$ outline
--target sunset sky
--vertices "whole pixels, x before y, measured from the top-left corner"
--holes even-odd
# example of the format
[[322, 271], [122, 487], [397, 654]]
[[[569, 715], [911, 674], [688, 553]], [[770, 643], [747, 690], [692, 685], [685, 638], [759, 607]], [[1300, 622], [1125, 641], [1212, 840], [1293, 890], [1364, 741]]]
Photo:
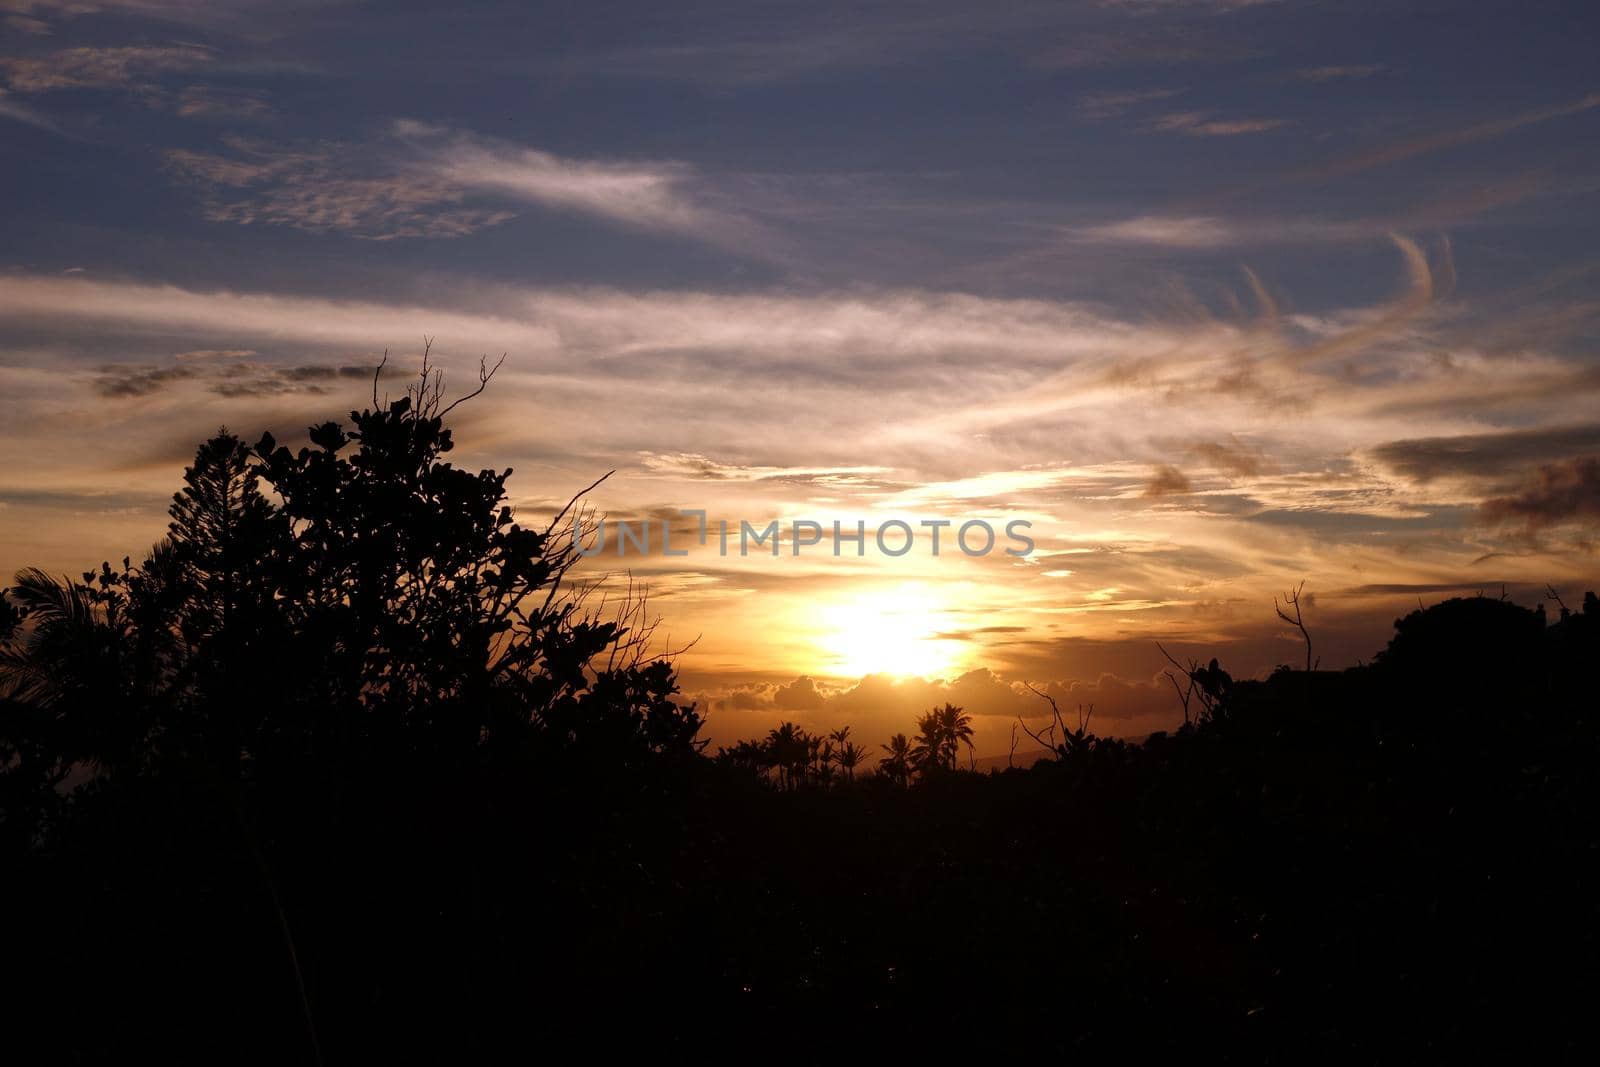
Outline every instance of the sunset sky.
[[784, 717], [817, 729], [850, 721], [873, 747], [936, 701], [976, 713], [980, 754], [1006, 753], [1015, 716], [1042, 708], [1023, 681], [1094, 707], [1098, 731], [1135, 736], [1181, 722], [1156, 644], [1255, 676], [1303, 657], [1298, 635], [1273, 617], [1273, 594], [1305, 582], [1307, 617], [1323, 666], [1346, 667], [1381, 647], [1397, 614], [1452, 595], [1483, 592], [1534, 602], [1550, 582], [1572, 604], [1597, 583], [1600, 512], [1600, 7], [1592, 3], [1239, 0], [833, 3], [388, 3], [324, 0], [0, 0], [0, 574], [31, 564], [67, 573], [149, 549], [195, 444], [218, 427], [288, 440], [369, 400], [372, 367], [387, 348], [396, 395], [428, 336], [452, 392], [474, 385], [479, 355], [508, 358], [487, 393], [456, 412], [457, 464], [512, 468], [517, 507], [531, 518], [614, 468], [590, 502], [617, 519], [704, 509], [712, 521], [1028, 520], [1038, 550], [1028, 558], [801, 554], [589, 560], [585, 574], [624, 567], [647, 583], [680, 658], [685, 693], [707, 704], [715, 743], [763, 732]]

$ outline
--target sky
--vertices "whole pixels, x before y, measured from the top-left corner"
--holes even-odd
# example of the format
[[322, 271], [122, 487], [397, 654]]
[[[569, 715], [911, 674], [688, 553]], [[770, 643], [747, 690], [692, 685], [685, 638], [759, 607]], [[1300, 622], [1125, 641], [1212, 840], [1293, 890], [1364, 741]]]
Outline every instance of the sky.
[[[389, 352], [382, 390], [399, 395], [426, 342], [456, 395], [475, 387], [480, 357], [507, 358], [486, 393], [454, 412], [459, 465], [509, 467], [518, 514], [538, 517], [612, 469], [588, 501], [612, 520], [670, 522], [689, 555], [593, 556], [582, 575], [644, 585], [715, 744], [762, 733], [784, 718], [818, 730], [848, 723], [873, 746], [945, 700], [974, 713], [980, 754], [1007, 753], [1017, 716], [1093, 704], [1096, 732], [1133, 737], [1182, 722], [1161, 649], [1256, 677], [1305, 657], [1299, 633], [1275, 617], [1274, 596], [1298, 587], [1317, 662], [1339, 668], [1370, 658], [1399, 614], [1456, 594], [1576, 601], [1596, 582], [1600, 489], [1600, 257], [1600, 11], [1592, 3], [1263, 0], [1058, 0], [1048, 3], [388, 3], [324, 0], [0, 0], [0, 574], [33, 564], [70, 575], [152, 545], [194, 445], [219, 427], [288, 441], [371, 400], [373, 366]], [[793, 545], [799, 519], [877, 530], [898, 518], [920, 535], [905, 556]], [[693, 545], [687, 510], [786, 530], [777, 556]], [[970, 520], [1029, 522], [1030, 555], [949, 552], [951, 530]], [[952, 522], [936, 557], [923, 522]]]

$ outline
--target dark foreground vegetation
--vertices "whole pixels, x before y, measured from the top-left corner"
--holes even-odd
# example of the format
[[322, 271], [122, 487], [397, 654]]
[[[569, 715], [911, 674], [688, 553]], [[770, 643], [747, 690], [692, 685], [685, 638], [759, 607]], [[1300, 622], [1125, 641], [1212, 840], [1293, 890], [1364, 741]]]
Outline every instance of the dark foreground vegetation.
[[524, 529], [504, 507], [505, 472], [456, 470], [438, 392], [426, 377], [410, 397], [317, 429], [301, 452], [219, 436], [202, 447], [173, 506], [171, 535], [145, 559], [64, 582], [24, 571], [0, 608], [0, 846], [4, 867], [4, 1047], [15, 1062], [460, 1060], [497, 1051], [525, 1059], [641, 1054], [746, 1061], [847, 1061], [935, 1054], [1208, 1057], [1248, 1062], [1397, 1062], [1494, 1051], [1573, 1054], [1591, 1043], [1596, 973], [1596, 678], [1600, 609], [1593, 595], [1557, 620], [1496, 598], [1455, 599], [1406, 616], [1372, 664], [1340, 672], [1282, 670], [1265, 681], [1234, 681], [1218, 663], [1185, 671], [1194, 722], [1138, 745], [1096, 738], [1082, 723], [1041, 735], [1055, 758], [995, 775], [961, 771], [962, 710], [936, 708], [872, 768], [848, 733], [817, 739], [791, 728], [714, 756], [700, 751], [698, 712], [677, 700], [671, 664], [647, 656], [648, 622], [631, 602], [619, 615], [562, 585], [575, 556], [558, 523]]

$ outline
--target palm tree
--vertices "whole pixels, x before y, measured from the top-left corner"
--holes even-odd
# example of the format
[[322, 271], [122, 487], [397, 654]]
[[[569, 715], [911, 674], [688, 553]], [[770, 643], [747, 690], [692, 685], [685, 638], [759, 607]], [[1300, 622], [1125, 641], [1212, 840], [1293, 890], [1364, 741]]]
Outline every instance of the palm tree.
[[954, 770], [961, 745], [971, 750], [973, 733], [970, 717], [960, 707], [946, 703], [942, 708], [935, 708], [919, 717], [917, 742], [910, 752], [911, 763], [920, 775], [937, 770]]
[[936, 712], [940, 733], [943, 743], [943, 753], [945, 765], [950, 769], [954, 769], [960, 746], [964, 745], [971, 753], [974, 748], [972, 741], [973, 731], [971, 717], [961, 708], [948, 703]]
[[911, 768], [923, 777], [935, 769], [943, 767], [943, 740], [936, 711], [930, 711], [920, 716], [917, 721], [917, 738], [909, 753]]
[[786, 789], [798, 788], [805, 778], [807, 768], [812, 756], [812, 739], [806, 731], [787, 721], [770, 731], [766, 743], [774, 766], [778, 768], [780, 777], [780, 786]]
[[865, 748], [849, 740], [851, 727], [847, 725], [829, 733], [829, 737], [833, 750], [833, 759], [845, 773], [847, 780], [853, 781], [855, 768], [866, 754]]
[[898, 733], [890, 739], [890, 744], [880, 746], [887, 754], [878, 765], [877, 772], [899, 786], [908, 786], [912, 763], [912, 746], [904, 733]]
[[808, 754], [807, 768], [810, 774], [817, 782], [825, 784], [831, 779], [834, 754], [832, 741], [822, 737], [807, 734]]
[[14, 587], [0, 593], [16, 605], [9, 632], [0, 643], [0, 696], [47, 711], [61, 733], [59, 750], [68, 764], [79, 759], [108, 769], [127, 764], [138, 749], [142, 734], [125, 693], [130, 629], [123, 577], [105, 565], [100, 575], [85, 573], [83, 583], [55, 579], [41, 570], [29, 568], [16, 574]]

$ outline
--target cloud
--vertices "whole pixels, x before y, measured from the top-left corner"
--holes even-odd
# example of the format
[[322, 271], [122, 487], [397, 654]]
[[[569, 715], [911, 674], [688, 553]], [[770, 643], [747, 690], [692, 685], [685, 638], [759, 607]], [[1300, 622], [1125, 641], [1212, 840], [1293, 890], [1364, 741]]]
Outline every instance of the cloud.
[[[568, 414], [601, 400], [617, 415], [603, 463], [649, 451], [690, 478], [760, 477], [759, 467], [829, 472], [810, 476], [828, 492], [892, 492], [870, 468], [916, 469], [922, 498], [889, 502], [909, 506], [1028, 500], [1040, 511], [1087, 494], [1110, 501], [1136, 496], [1147, 470], [1134, 465], [1086, 480], [1094, 464], [1170, 453], [1173, 443], [1208, 439], [1220, 418], [1252, 418], [1290, 394], [1303, 406], [1331, 402], [1352, 413], [1390, 400], [1389, 388], [1352, 391], [1346, 381], [1324, 382], [1366, 346], [1384, 341], [1391, 314], [1328, 316], [1313, 327], [1205, 320], [1127, 321], [1076, 303], [919, 290], [720, 293], [478, 285], [434, 288], [422, 303], [384, 303], [266, 293], [212, 292], [74, 277], [11, 275], [0, 289], [0, 317], [24, 330], [45, 329], [83, 351], [139, 358], [128, 342], [159, 335], [165, 348], [145, 347], [146, 359], [183, 349], [257, 349], [275, 358], [340, 362], [352, 351], [412, 351], [420, 336], [439, 336], [456, 352], [511, 351], [516, 374], [538, 379]], [[714, 396], [720, 420], [662, 428], [663, 404], [703, 405]], [[1330, 439], [1340, 451], [1393, 437], [1388, 427], [1364, 438], [1335, 430]], [[1165, 442], [1142, 445], [1121, 435], [1149, 431]], [[748, 433], [753, 423], [771, 429], [758, 443]], [[1230, 384], [1244, 374], [1253, 380], [1253, 392]], [[1338, 354], [1340, 367], [1324, 368], [1320, 355]], [[746, 419], [742, 436], [731, 429], [734, 418]]]
[[818, 710], [825, 706], [830, 694], [818, 686], [814, 679], [809, 676], [802, 676], [787, 684], [776, 687], [772, 693], [770, 704], [777, 708], [792, 710]]
[[1174, 217], [1147, 215], [1071, 230], [1076, 239], [1092, 243], [1125, 243], [1181, 248], [1215, 248], [1237, 243], [1238, 235], [1232, 226], [1214, 217]]
[[[385, 303], [326, 296], [197, 290], [120, 281], [13, 273], [0, 288], [0, 318], [31, 354], [0, 370], [3, 441], [32, 462], [12, 477], [38, 486], [122, 484], [135, 476], [83, 467], [81, 439], [49, 425], [80, 427], [138, 457], [160, 443], [196, 440], [222, 420], [248, 433], [335, 418], [370, 394], [359, 352], [396, 347], [395, 367], [408, 364], [422, 334], [438, 334], [446, 359], [511, 350], [505, 374], [470, 413], [466, 463], [517, 467], [520, 494], [556, 496], [621, 466], [599, 507], [706, 507], [714, 516], [947, 517], [958, 511], [1032, 518], [1039, 562], [907, 559], [905, 569], [949, 597], [924, 619], [927, 636], [984, 656], [1004, 680], [952, 688], [869, 686], [850, 704], [822, 677], [815, 609], [853, 579], [878, 584], [885, 575], [826, 560], [665, 563], [673, 623], [712, 635], [689, 668], [722, 678], [760, 658], [786, 683], [812, 672], [778, 707], [770, 689], [747, 695], [746, 726], [780, 715], [831, 716], [905, 730], [918, 703], [948, 700], [987, 710], [985, 753], [1007, 750], [1005, 708], [1038, 706], [1037, 697], [1008, 691], [1014, 678], [1080, 678], [1063, 708], [1094, 701], [1106, 721], [1135, 734], [1172, 724], [1142, 662], [1059, 665], [1059, 638], [1113, 632], [1121, 648], [1170, 632], [1213, 638], [1238, 631], [1215, 604], [1268, 593], [1304, 569], [1313, 585], [1459, 578], [1494, 542], [1472, 530], [1478, 499], [1447, 509], [1395, 479], [1366, 449], [1458, 422], [1449, 406], [1428, 416], [1373, 416], [1401, 379], [1419, 392], [1461, 378], [1423, 343], [1432, 325], [1409, 322], [1373, 350], [1341, 350], [1337, 368], [1295, 362], [1295, 345], [1322, 346], [1385, 315], [1359, 309], [1287, 316], [1272, 326], [1201, 319], [1118, 319], [1099, 306], [919, 290], [748, 290], [732, 293], [437, 283], [420, 296]], [[1211, 382], [1242, 358], [1257, 370], [1269, 399], [1181, 391], [1184, 384]], [[65, 520], [16, 539], [33, 514], [17, 505], [6, 538], [70, 558]], [[95, 535], [125, 546], [157, 534], [133, 523]], [[161, 489], [181, 466], [139, 472], [139, 488]], [[1251, 479], [1248, 495], [1215, 485], [1227, 471]], [[1119, 719], [1120, 706], [1149, 699], [1150, 719]], [[1305, 396], [1305, 407], [1286, 420], [1276, 396]], [[1258, 441], [1270, 447], [1276, 470], [1256, 469]], [[1169, 460], [1178, 475], [1166, 476], [1148, 460]], [[1103, 667], [1134, 689], [1098, 680]], [[1217, 427], [1251, 427], [1234, 439]], [[128, 362], [110, 373], [110, 352]], [[1155, 480], [1163, 496], [1140, 495]]]
[[515, 217], [510, 211], [464, 205], [466, 193], [443, 179], [407, 173], [358, 173], [355, 154], [340, 145], [324, 145], [298, 150], [287, 150], [230, 137], [231, 155], [176, 149], [166, 153], [169, 169], [202, 190], [204, 216], [212, 221], [242, 224], [282, 225], [313, 232], [336, 231], [371, 239], [460, 237]]
[[1185, 93], [1185, 89], [1156, 89], [1092, 93], [1080, 97], [1077, 102], [1078, 111], [1089, 119], [1101, 120], [1118, 117], [1142, 104], [1174, 97]]
[[7, 118], [53, 132], [58, 132], [54, 123], [34, 110], [12, 99], [5, 90], [0, 89], [0, 117]]
[[1034, 63], [1047, 68], [1168, 67], [1184, 65], [1211, 65], [1231, 63], [1258, 57], [1264, 54], [1259, 48], [1219, 34], [1202, 31], [1192, 24], [1151, 19], [1135, 30], [1119, 29], [1072, 33], [1070, 44], [1036, 51]]
[[202, 119], [258, 119], [273, 114], [273, 109], [260, 92], [255, 91], [196, 85], [184, 88], [178, 95], [175, 110], [180, 117]]
[[1241, 443], [1231, 435], [1227, 441], [1202, 442], [1191, 447], [1190, 452], [1202, 462], [1223, 473], [1244, 478], [1251, 478], [1261, 475], [1266, 469], [1265, 458], [1259, 448]]
[[[1299, 398], [1303, 420], [1337, 453], [1396, 437], [1392, 426], [1354, 431], [1367, 409], [1390, 400], [1390, 386], [1352, 389], [1345, 375], [1349, 363], [1396, 330], [1417, 328], [1387, 309], [1282, 326], [1189, 319], [1126, 321], [1077, 303], [916, 290], [720, 293], [477, 285], [431, 288], [424, 302], [383, 303], [266, 293], [214, 292], [57, 276], [11, 275], [0, 289], [0, 315], [18, 331], [46, 330], [103, 364], [114, 345], [132, 362], [128, 344], [157, 335], [167, 343], [146, 359], [181, 348], [250, 348], [300, 361], [343, 362], [351, 351], [413, 351], [419, 337], [437, 335], [455, 352], [511, 351], [513, 374], [542, 392], [554, 426], [588, 441], [595, 465], [650, 452], [681, 472], [667, 477], [775, 487], [804, 469], [814, 496], [872, 497], [883, 506], [942, 508], [1023, 505], [1036, 514], [1060, 516], [1064, 502], [1091, 499], [1134, 512], [1148, 468], [1128, 460], [1172, 457], [1174, 444], [1213, 439], [1216, 425], [1245, 425], [1265, 411], [1281, 416], [1282, 396]], [[614, 416], [603, 434], [580, 420], [600, 403]], [[710, 418], [665, 419], [676, 403]], [[1336, 407], [1329, 419], [1311, 416], [1316, 404]], [[529, 435], [508, 419], [507, 436]], [[661, 475], [634, 460], [641, 477]], [[1253, 392], [1232, 383], [1249, 376]], [[893, 467], [893, 475], [858, 470]]]
[[749, 466], [721, 463], [695, 453], [664, 453], [641, 452], [640, 456], [646, 469], [667, 476], [714, 480], [752, 482], [774, 480], [797, 482], [809, 482], [859, 478], [886, 472], [887, 468], [879, 466], [817, 467]]
[[1480, 580], [1468, 582], [1389, 583], [1374, 583], [1336, 590], [1327, 595], [1337, 597], [1370, 597], [1417, 596], [1423, 594], [1471, 591], [1481, 592], [1486, 589], [1496, 589], [1509, 583]]
[[1275, 4], [1283, 0], [1098, 0], [1101, 7], [1125, 10], [1137, 14], [1168, 14], [1188, 10], [1211, 14], [1225, 14], [1250, 8]]
[[696, 173], [687, 164], [673, 161], [650, 162], [574, 160], [531, 148], [409, 121], [394, 123], [395, 137], [416, 147], [422, 154], [416, 169], [457, 189], [493, 194], [533, 203], [552, 210], [576, 212], [643, 229], [683, 233], [708, 238], [725, 231], [733, 221], [696, 201], [693, 194]]
[[1156, 467], [1145, 484], [1143, 496], [1154, 498], [1172, 494], [1189, 493], [1192, 487], [1190, 480], [1177, 468], [1170, 465], [1161, 465]]
[[101, 88], [141, 89], [149, 86], [154, 75], [191, 69], [211, 61], [214, 55], [210, 49], [195, 45], [171, 45], [166, 46], [82, 47], [61, 50], [45, 56], [0, 58], [0, 70], [4, 71], [9, 88], [15, 92], [36, 93], [68, 89]]
[[198, 349], [175, 354], [173, 358], [178, 361], [199, 360], [247, 358], [258, 354], [254, 349]]
[[362, 365], [326, 366], [314, 365], [297, 365], [283, 368], [251, 368], [213, 376], [210, 385], [211, 392], [224, 397], [260, 397], [299, 394], [321, 395], [336, 391], [339, 382], [369, 382], [373, 379], [374, 367]]
[[1493, 498], [1484, 502], [1480, 511], [1487, 522], [1521, 521], [1531, 529], [1575, 521], [1600, 520], [1600, 456], [1578, 456], [1539, 466], [1525, 489], [1513, 495]]
[[1073, 303], [909, 290], [809, 295], [675, 291], [633, 293], [601, 288], [489, 290], [476, 286], [470, 299], [451, 307], [444, 293], [436, 306], [389, 304], [258, 293], [209, 292], [175, 287], [45, 276], [11, 276], [0, 290], [0, 317], [86, 326], [99, 323], [119, 331], [141, 326], [230, 339], [228, 348], [252, 338], [370, 348], [408, 344], [425, 335], [449, 336], [457, 346], [501, 350], [515, 346], [528, 358], [555, 357], [570, 371], [573, 359], [644, 357], [654, 366], [676, 351], [692, 355], [702, 375], [720, 353], [737, 358], [742, 366], [758, 358], [769, 371], [795, 368], [778, 357], [805, 360], [814, 373], [826, 376], [838, 365], [870, 372], [902, 365], [931, 387], [941, 385], [927, 361], [942, 354], [960, 362], [959, 375], [969, 385], [981, 376], [966, 357], [985, 352], [1004, 352], [1020, 374], [1032, 363], [1060, 366], [1066, 360], [1152, 354], [1170, 349], [1176, 338], [1162, 329], [1136, 330]]
[[4, 24], [9, 28], [17, 32], [37, 36], [46, 36], [52, 33], [50, 25], [43, 20], [25, 15], [11, 15], [4, 18]]
[[1363, 79], [1374, 75], [1386, 69], [1381, 65], [1332, 65], [1298, 69], [1290, 75], [1295, 80], [1313, 83], [1321, 83], [1334, 81]]
[[1600, 106], [1600, 92], [1563, 104], [1531, 110], [1506, 117], [1441, 131], [1350, 156], [1294, 172], [1290, 177], [1320, 181], [1341, 177], [1419, 156], [1463, 145], [1502, 137], [1527, 127], [1586, 112]]
[[685, 81], [718, 89], [818, 78], [830, 73], [903, 66], [957, 51], [974, 42], [1015, 51], [1031, 49], [1039, 37], [1074, 27], [1080, 20], [1072, 5], [1025, 3], [980, 7], [954, 0], [926, 0], [920, 3], [833, 5], [781, 4], [764, 6], [761, 19], [730, 17], [724, 5], [694, 5], [674, 12], [671, 29], [615, 47], [590, 49], [569, 46], [549, 61], [567, 78]]
[[1213, 118], [1211, 112], [1199, 111], [1166, 114], [1151, 120], [1145, 124], [1145, 129], [1157, 132], [1170, 132], [1202, 137], [1237, 136], [1266, 132], [1284, 127], [1292, 124], [1290, 120], [1273, 118], [1228, 119]]
[[1409, 285], [1400, 296], [1386, 305], [1365, 311], [1331, 328], [1314, 342], [1289, 354], [1286, 358], [1303, 365], [1343, 360], [1347, 369], [1351, 366], [1348, 361], [1383, 341], [1413, 328], [1415, 323], [1433, 307], [1435, 299], [1441, 295], [1441, 284], [1447, 289], [1455, 275], [1448, 242], [1442, 245], [1438, 272], [1430, 264], [1428, 254], [1412, 239], [1392, 232], [1388, 237], [1404, 259]]
[[[949, 679], [929, 679], [873, 674], [844, 685], [825, 686], [804, 675], [787, 684], [743, 687], [737, 703], [748, 709], [768, 708], [778, 711], [821, 711], [833, 718], [884, 721], [908, 732], [916, 715], [945, 703], [953, 703], [978, 717], [1012, 719], [1020, 715], [1031, 721], [1049, 714], [1048, 705], [1019, 681], [1008, 681], [989, 669], [979, 667]], [[1130, 683], [1107, 673], [1092, 680], [1067, 680], [1035, 683], [1035, 687], [1055, 698], [1064, 708], [1099, 700], [1097, 710], [1109, 718], [1128, 718], [1155, 710], [1170, 711], [1171, 696], [1156, 693], [1158, 708], [1152, 708], [1139, 682]]]
[[327, 6], [341, 0], [0, 0], [0, 11], [18, 12], [23, 17], [46, 14], [71, 19], [102, 13], [113, 13], [175, 23], [196, 25], [219, 22], [251, 12], [270, 12], [282, 17], [296, 8]]
[[80, 514], [133, 512], [160, 509], [170, 498], [170, 494], [92, 489], [40, 489], [6, 486], [0, 486], [0, 506], [15, 506], [33, 509], [64, 510]]
[[1383, 222], [1298, 219], [1237, 219], [1206, 215], [1185, 216], [1142, 215], [1129, 218], [1068, 229], [1066, 233], [1070, 240], [1083, 243], [1194, 250], [1204, 250], [1230, 247], [1370, 241], [1388, 237], [1391, 227]]
[[1378, 445], [1368, 451], [1373, 459], [1398, 474], [1423, 484], [1442, 478], [1492, 480], [1519, 473], [1533, 463], [1547, 463], [1580, 454], [1600, 451], [1600, 424], [1575, 425], [1477, 434], [1395, 440]]
[[254, 353], [248, 350], [228, 351], [200, 351], [177, 354], [174, 364], [142, 365], [121, 364], [101, 366], [94, 374], [91, 385], [101, 397], [116, 399], [148, 397], [185, 382], [200, 382], [214, 395], [230, 398], [278, 396], [297, 394], [325, 395], [337, 381], [371, 381], [375, 367], [368, 365], [330, 365], [302, 364], [282, 366], [238, 362]]
[[[225, 138], [226, 153], [177, 149], [167, 152], [168, 167], [203, 190], [206, 216], [214, 221], [284, 225], [317, 232], [338, 231], [373, 239], [463, 236], [514, 218], [513, 203], [532, 204], [547, 210], [584, 215], [632, 228], [681, 234], [722, 246], [747, 244], [756, 238], [755, 226], [701, 203], [693, 193], [696, 173], [684, 163], [573, 160], [530, 148], [401, 120], [393, 125], [391, 139], [360, 146], [336, 143], [291, 146], [273, 145], [236, 137]], [[209, 114], [212, 107], [252, 106], [253, 97], [197, 98], [194, 115]]]
[[126, 398], [150, 395], [172, 383], [195, 377], [194, 369], [183, 366], [162, 367], [107, 367], [98, 372], [94, 382], [95, 389], [102, 396], [110, 398]]

